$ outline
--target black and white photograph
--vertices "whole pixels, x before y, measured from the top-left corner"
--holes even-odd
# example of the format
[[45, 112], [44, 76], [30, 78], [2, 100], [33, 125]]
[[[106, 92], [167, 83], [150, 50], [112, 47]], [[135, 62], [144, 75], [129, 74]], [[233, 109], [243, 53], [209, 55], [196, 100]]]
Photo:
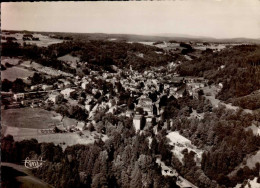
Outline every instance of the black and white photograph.
[[1, 2], [1, 188], [260, 188], [260, 0], [175, 0], [173, 1], [61, 1]]

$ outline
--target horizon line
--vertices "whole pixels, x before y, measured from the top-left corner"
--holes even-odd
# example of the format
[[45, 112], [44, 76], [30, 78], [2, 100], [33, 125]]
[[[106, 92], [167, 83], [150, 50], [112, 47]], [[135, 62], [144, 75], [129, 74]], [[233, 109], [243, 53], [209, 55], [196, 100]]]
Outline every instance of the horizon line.
[[[147, 34], [139, 33], [118, 33], [100, 32], [81, 32], [63, 31], [41, 31], [22, 29], [3, 29], [2, 27], [1, 31], [17, 31], [19, 32], [23, 31], [34, 32], [53, 33], [61, 33], [80, 34], [99, 34], [118, 35], [130, 35], [145, 36], [156, 37], [175, 38], [179, 38], [198, 39], [204, 39], [202, 38], [217, 40], [222, 40], [239, 39], [243, 39], [256, 40], [260, 40], [260, 37], [258, 38], [242, 37], [244, 36], [234, 37], [224, 37], [222, 38], [210, 36], [201, 36], [189, 34], [171, 33], [151, 33]], [[167, 36], [168, 35], [177, 35], [175, 36]], [[184, 36], [181, 36], [182, 34]], [[166, 36], [164, 36], [165, 34]], [[179, 34], [180, 36], [178, 36]]]

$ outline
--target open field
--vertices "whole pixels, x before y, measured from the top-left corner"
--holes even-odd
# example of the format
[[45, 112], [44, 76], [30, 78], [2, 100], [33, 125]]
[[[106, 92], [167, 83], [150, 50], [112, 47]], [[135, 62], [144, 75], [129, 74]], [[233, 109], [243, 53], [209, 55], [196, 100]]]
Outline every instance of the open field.
[[57, 59], [61, 61], [67, 62], [71, 62], [75, 63], [80, 61], [81, 60], [77, 57], [74, 57], [69, 54], [62, 56], [58, 58]]
[[[71, 146], [77, 144], [85, 144], [94, 143], [95, 139], [97, 139], [102, 135], [95, 132], [89, 132], [88, 130], [82, 131], [83, 135], [79, 136], [78, 132], [60, 133], [51, 133], [45, 134], [40, 131], [43, 129], [52, 129], [56, 125], [63, 124], [64, 127], [70, 127], [77, 124], [77, 120], [65, 117], [64, 118], [58, 113], [38, 108], [30, 108], [28, 107], [26, 108], [10, 109], [2, 111], [2, 134], [5, 136], [9, 134], [13, 136], [15, 141], [20, 141], [26, 139], [30, 139], [35, 138], [39, 143], [45, 142], [49, 143], [53, 142], [56, 145], [60, 145], [64, 150], [67, 146]], [[101, 139], [105, 140], [108, 138], [104, 134]]]
[[2, 71], [1, 72], [1, 80], [7, 79], [11, 81], [13, 81], [17, 79], [18, 78], [25, 78], [33, 75], [34, 73], [34, 71], [32, 71], [25, 69], [24, 68], [15, 66], [16, 67], [7, 68], [6, 70]]
[[8, 126], [24, 128], [32, 128], [41, 129], [53, 127], [56, 124], [60, 123], [61, 116], [57, 113], [38, 108], [31, 108], [28, 107], [24, 108], [12, 109], [2, 110], [1, 116], [2, 120], [2, 126]]
[[23, 66], [27, 68], [33, 68], [37, 70], [38, 69], [42, 68], [44, 66], [35, 62], [27, 61], [23, 61], [21, 64], [21, 66]]
[[94, 143], [95, 140], [100, 138], [101, 137], [103, 141], [104, 141], [109, 138], [105, 135], [102, 135], [96, 132], [91, 132], [87, 130], [83, 131], [82, 130], [83, 135], [79, 136], [78, 132], [64, 133], [58, 133], [42, 134], [40, 130], [39, 129], [25, 128], [12, 127], [8, 126], [3, 126], [2, 133], [4, 136], [9, 135], [7, 134], [12, 135], [15, 141], [22, 141], [22, 140], [35, 138], [39, 143], [53, 143], [56, 145], [60, 145], [63, 149], [63, 150], [68, 146], [76, 145], [77, 144], [81, 144], [85, 145], [87, 144]]
[[21, 66], [31, 69], [32, 69], [40, 73], [46, 74], [52, 76], [57, 76], [61, 75], [66, 76], [73, 76], [72, 74], [61, 71], [50, 67], [47, 67], [35, 62], [25, 61], [21, 63]]
[[7, 63], [11, 64], [12, 65], [17, 65], [20, 63], [18, 62], [22, 60], [18, 58], [14, 58], [6, 57], [2, 56], [1, 59], [1, 64], [4, 65]]

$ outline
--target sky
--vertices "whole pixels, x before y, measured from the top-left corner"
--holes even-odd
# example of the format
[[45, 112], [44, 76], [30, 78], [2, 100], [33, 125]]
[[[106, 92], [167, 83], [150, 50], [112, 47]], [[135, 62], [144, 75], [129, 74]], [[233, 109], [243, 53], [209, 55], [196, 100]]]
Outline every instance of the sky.
[[164, 1], [120, 2], [52, 2], [15, 2], [1, 3], [1, 28], [7, 30], [51, 31], [62, 32], [95, 33], [111, 33], [134, 34], [150, 35], [169, 34], [178, 34], [222, 38], [235, 38], [239, 37], [252, 38], [260, 38], [260, 0], [180, 0], [173, 1]]

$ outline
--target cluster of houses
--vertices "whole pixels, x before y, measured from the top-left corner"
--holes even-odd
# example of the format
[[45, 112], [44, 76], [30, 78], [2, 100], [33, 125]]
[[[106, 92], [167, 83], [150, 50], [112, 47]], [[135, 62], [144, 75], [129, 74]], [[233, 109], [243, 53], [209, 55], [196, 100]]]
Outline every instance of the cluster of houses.
[[[54, 105], [58, 105], [64, 100], [71, 105], [77, 105], [89, 113], [88, 121], [92, 121], [95, 125], [94, 118], [97, 113], [102, 110], [115, 115], [124, 115], [133, 118], [133, 124], [136, 130], [136, 131], [151, 126], [153, 121], [158, 121], [164, 109], [159, 107], [159, 98], [165, 95], [169, 97], [173, 96], [176, 98], [182, 97], [184, 90], [186, 90], [190, 96], [198, 97], [198, 91], [207, 85], [207, 80], [200, 78], [172, 76], [166, 75], [162, 73], [156, 73], [153, 71], [146, 71], [142, 74], [131, 69], [123, 70], [117, 69], [117, 73], [91, 71], [89, 75], [82, 78], [78, 76], [71, 78], [72, 77], [67, 77], [60, 79], [53, 85], [40, 84], [31, 86], [29, 91], [25, 93], [16, 93], [12, 96], [16, 102], [21, 102], [21, 105], [34, 107], [41, 106], [42, 103], [49, 103]], [[119, 81], [125, 91], [129, 91], [131, 98], [135, 98], [134, 109], [127, 109], [127, 102], [124, 104], [118, 104], [120, 94], [116, 85]], [[96, 86], [96, 80], [99, 79], [110, 84], [115, 94], [112, 97], [111, 93], [103, 93], [103, 90]], [[157, 101], [153, 101], [148, 95], [152, 93], [157, 93]], [[103, 99], [100, 101], [94, 96], [99, 92]], [[79, 96], [73, 97], [76, 94], [82, 93], [86, 93], [84, 98]], [[128, 76], [122, 77], [122, 73]], [[137, 109], [142, 109], [142, 113]], [[121, 109], [119, 114], [117, 111]]]

